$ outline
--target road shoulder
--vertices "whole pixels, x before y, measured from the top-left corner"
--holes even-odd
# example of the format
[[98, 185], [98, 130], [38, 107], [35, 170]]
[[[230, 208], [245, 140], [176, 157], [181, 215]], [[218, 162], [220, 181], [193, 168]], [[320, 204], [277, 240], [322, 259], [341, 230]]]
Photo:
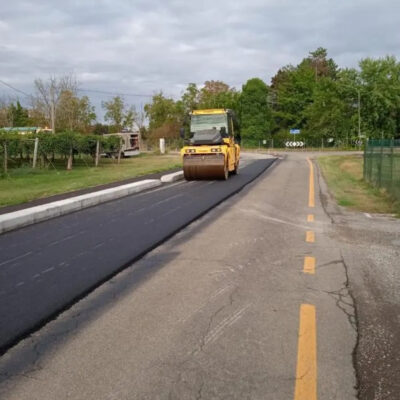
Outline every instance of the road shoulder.
[[390, 215], [374, 214], [349, 211], [337, 205], [319, 171], [320, 189], [320, 198], [327, 216], [331, 219], [334, 228], [333, 235], [340, 245], [349, 280], [349, 289], [356, 306], [356, 320], [358, 337], [357, 344], [353, 354], [354, 363], [357, 373], [359, 397], [363, 399], [397, 399], [400, 392], [400, 358], [398, 349], [400, 348], [400, 321], [398, 317], [400, 308], [400, 297], [398, 289], [400, 285], [399, 257], [400, 239], [400, 227], [399, 220]]

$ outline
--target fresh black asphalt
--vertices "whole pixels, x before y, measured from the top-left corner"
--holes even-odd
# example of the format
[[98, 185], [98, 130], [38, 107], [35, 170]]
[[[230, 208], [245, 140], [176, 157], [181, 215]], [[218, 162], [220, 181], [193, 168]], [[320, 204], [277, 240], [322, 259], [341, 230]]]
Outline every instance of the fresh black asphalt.
[[4, 234], [0, 236], [0, 349], [3, 353], [8, 347], [40, 326], [126, 266], [225, 199], [238, 191], [258, 176], [273, 163], [274, 159], [260, 159], [251, 162], [241, 169], [239, 175], [230, 177], [228, 181], [210, 181], [182, 182], [151, 191], [127, 197]]

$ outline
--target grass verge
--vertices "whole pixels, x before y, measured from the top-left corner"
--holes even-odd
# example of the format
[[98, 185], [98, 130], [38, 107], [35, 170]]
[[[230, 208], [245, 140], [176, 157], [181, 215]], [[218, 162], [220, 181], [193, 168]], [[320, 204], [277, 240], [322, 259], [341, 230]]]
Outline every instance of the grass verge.
[[0, 179], [0, 206], [13, 205], [18, 204], [53, 195], [122, 180], [136, 177], [148, 174], [160, 172], [181, 166], [180, 156], [166, 155], [162, 156], [145, 154], [136, 157], [123, 159], [119, 165], [116, 160], [108, 159], [102, 159], [98, 168], [92, 167], [83, 160], [76, 160], [74, 167], [71, 171], [66, 171], [64, 165], [59, 165], [53, 166], [48, 169], [42, 169], [20, 168], [10, 169], [8, 174]]
[[388, 194], [383, 190], [378, 189], [363, 180], [363, 159], [362, 155], [345, 155], [341, 156], [322, 156], [317, 159], [322, 171], [324, 177], [331, 191], [335, 197], [339, 205], [347, 207], [354, 210], [371, 213], [379, 213], [400, 214], [400, 205]]

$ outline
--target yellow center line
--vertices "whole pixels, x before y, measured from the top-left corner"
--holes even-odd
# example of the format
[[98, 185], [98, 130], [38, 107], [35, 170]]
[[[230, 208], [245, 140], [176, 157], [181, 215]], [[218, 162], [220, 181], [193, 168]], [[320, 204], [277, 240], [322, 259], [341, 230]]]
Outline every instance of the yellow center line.
[[306, 242], [313, 243], [315, 242], [315, 235], [313, 231], [306, 231]]
[[309, 196], [308, 205], [309, 207], [313, 207], [315, 206], [314, 195], [314, 170], [313, 165], [310, 159], [308, 158], [307, 157], [307, 161], [309, 165], [310, 170], [309, 175]]
[[307, 218], [307, 222], [314, 222], [314, 215], [312, 214], [308, 214]]
[[315, 257], [307, 256], [304, 259], [303, 273], [313, 274], [315, 274]]
[[317, 400], [317, 360], [316, 356], [317, 352], [316, 335], [316, 313], [315, 306], [308, 304], [302, 304], [300, 308], [300, 316], [298, 340], [298, 349], [297, 360], [296, 379], [294, 400]]

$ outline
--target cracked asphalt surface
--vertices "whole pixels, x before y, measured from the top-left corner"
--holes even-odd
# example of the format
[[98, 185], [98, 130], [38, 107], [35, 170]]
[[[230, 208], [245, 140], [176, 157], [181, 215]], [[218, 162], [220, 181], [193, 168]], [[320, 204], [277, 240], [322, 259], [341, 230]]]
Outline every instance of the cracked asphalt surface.
[[[388, 217], [377, 217], [367, 220], [363, 214], [347, 213], [333, 205], [325, 184], [317, 172], [315, 183], [315, 206], [311, 211], [307, 205], [309, 169], [305, 153], [290, 153], [237, 194], [222, 203], [102, 285], [55, 319], [8, 351], [0, 360], [0, 398], [13, 400], [88, 399], [293, 399], [295, 385], [303, 376], [296, 376], [299, 329], [299, 310], [302, 303], [315, 305], [317, 334], [318, 399], [397, 399], [398, 371], [395, 366], [398, 355], [393, 353], [398, 340], [398, 273], [392, 264], [398, 255], [398, 222]], [[306, 255], [316, 258], [315, 274], [303, 273], [303, 262]], [[315, 233], [315, 243], [307, 243], [304, 235], [309, 229]], [[377, 237], [371, 228], [375, 223], [381, 227]], [[390, 359], [382, 359], [381, 345]], [[314, 215], [314, 222], [306, 222], [310, 212]], [[391, 308], [393, 314], [384, 314]]]
[[0, 319], [2, 323], [0, 327], [0, 350], [6, 348], [84, 295], [94, 287], [186, 225], [230, 195], [236, 192], [256, 177], [273, 163], [274, 158], [250, 160], [242, 169], [240, 174], [224, 182], [212, 181], [203, 181], [186, 183], [180, 182], [151, 191], [129, 196], [0, 235]]

